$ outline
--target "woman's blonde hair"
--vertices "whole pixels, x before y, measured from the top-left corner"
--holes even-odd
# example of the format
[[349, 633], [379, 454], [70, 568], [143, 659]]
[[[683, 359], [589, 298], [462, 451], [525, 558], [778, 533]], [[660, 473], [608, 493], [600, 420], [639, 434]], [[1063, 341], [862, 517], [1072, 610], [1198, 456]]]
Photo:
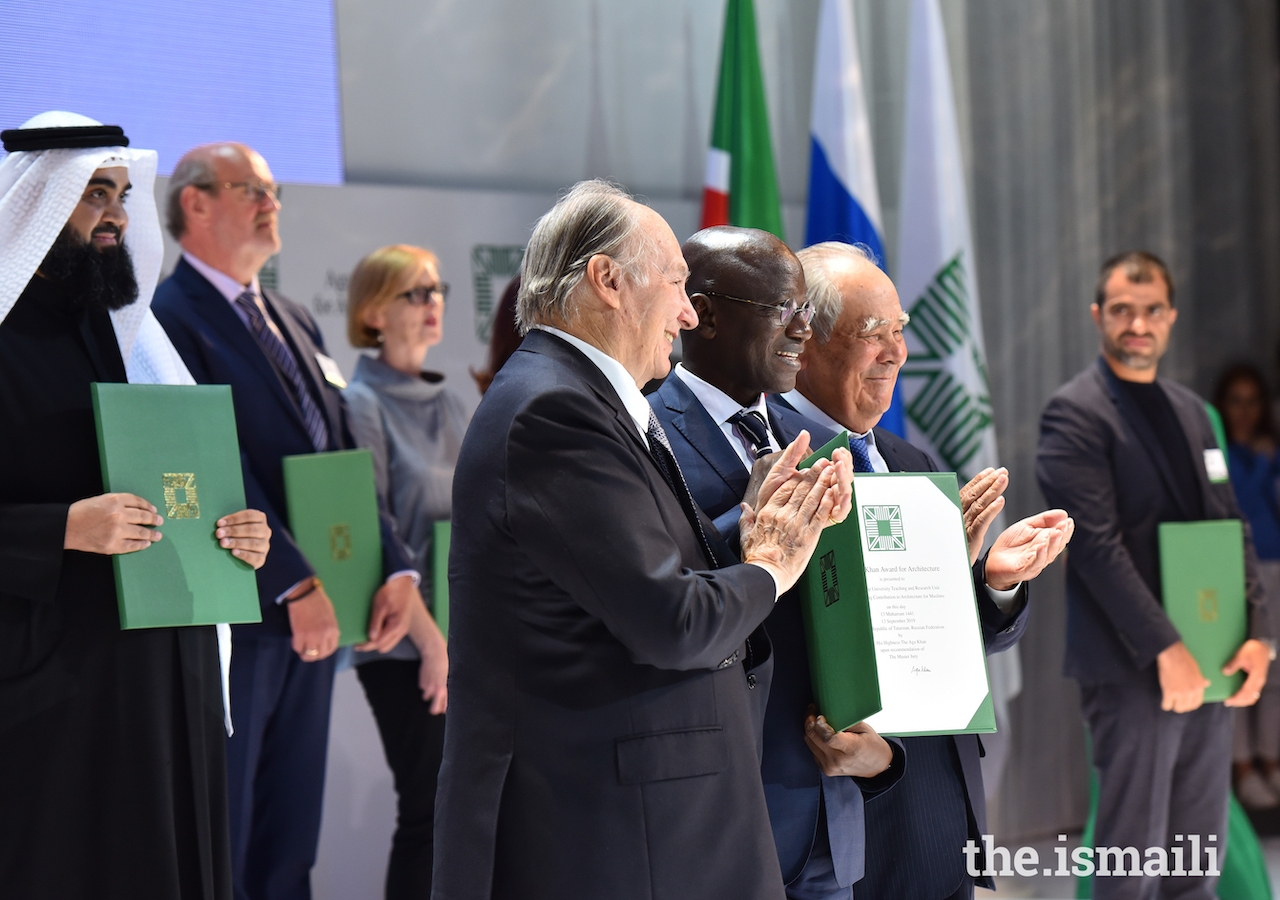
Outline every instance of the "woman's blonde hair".
[[357, 265], [350, 276], [348, 287], [347, 325], [350, 344], [358, 348], [372, 348], [380, 346], [380, 333], [365, 323], [364, 318], [366, 311], [379, 309], [387, 305], [400, 294], [411, 289], [428, 263], [438, 268], [438, 258], [429, 250], [411, 245], [397, 244], [380, 248], [366, 255]]

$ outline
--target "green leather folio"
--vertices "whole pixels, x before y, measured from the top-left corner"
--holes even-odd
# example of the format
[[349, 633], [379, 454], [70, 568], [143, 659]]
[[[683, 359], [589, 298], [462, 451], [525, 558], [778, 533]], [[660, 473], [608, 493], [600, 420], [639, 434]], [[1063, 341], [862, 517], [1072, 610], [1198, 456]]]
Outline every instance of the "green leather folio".
[[1220, 702], [1234, 694], [1244, 682], [1244, 672], [1225, 677], [1220, 671], [1247, 638], [1247, 610], [1245, 586], [1243, 532], [1240, 520], [1215, 520], [1194, 522], [1168, 522], [1159, 524], [1159, 540], [1163, 607], [1205, 676], [1211, 683], [1204, 693], [1204, 702]]
[[315, 571], [334, 606], [340, 630], [340, 645], [362, 643], [368, 639], [368, 622], [373, 596], [383, 582], [383, 554], [371, 453], [367, 449], [284, 456], [283, 468], [290, 529], [295, 541]]
[[[842, 524], [826, 526], [807, 568], [796, 587], [801, 604], [812, 684], [818, 708], [832, 728], [840, 731], [882, 710], [875, 648], [858, 518], [851, 514]], [[800, 463], [801, 470], [812, 466], [818, 459], [829, 458], [837, 447], [849, 448], [848, 435], [845, 431]]]
[[261, 622], [261, 615], [254, 569], [221, 547], [215, 535], [217, 519], [246, 508], [239, 447], [230, 386], [160, 385], [93, 383], [91, 390], [105, 492], [137, 494], [151, 503], [164, 518], [161, 540], [141, 551], [112, 556], [122, 629]]
[[448, 635], [449, 609], [448, 559], [450, 550], [451, 524], [449, 520], [434, 522], [433, 529], [432, 554], [432, 593], [431, 612], [438, 627], [447, 640]]

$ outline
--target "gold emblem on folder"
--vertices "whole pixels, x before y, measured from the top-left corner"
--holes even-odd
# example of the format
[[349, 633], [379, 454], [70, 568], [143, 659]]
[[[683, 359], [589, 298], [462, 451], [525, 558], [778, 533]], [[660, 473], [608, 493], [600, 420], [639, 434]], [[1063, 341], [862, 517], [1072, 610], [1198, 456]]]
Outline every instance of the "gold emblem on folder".
[[343, 561], [351, 557], [351, 541], [350, 526], [345, 523], [339, 523], [329, 527], [329, 540], [332, 559], [336, 561]]
[[167, 517], [178, 519], [192, 519], [199, 518], [200, 512], [194, 473], [163, 473], [162, 484]]
[[1218, 621], [1218, 595], [1215, 589], [1207, 588], [1198, 590], [1198, 610], [1200, 621], [1207, 623], [1212, 623]]

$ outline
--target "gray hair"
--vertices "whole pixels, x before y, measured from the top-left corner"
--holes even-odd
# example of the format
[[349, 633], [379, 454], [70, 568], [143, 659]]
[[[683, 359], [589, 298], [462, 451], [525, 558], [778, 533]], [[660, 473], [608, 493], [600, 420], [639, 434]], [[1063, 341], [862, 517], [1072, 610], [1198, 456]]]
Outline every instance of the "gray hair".
[[169, 179], [166, 197], [166, 228], [175, 240], [180, 240], [185, 231], [185, 217], [180, 198], [183, 190], [188, 186], [206, 188], [218, 181], [216, 172], [211, 162], [201, 154], [192, 154], [180, 160]]
[[[843, 307], [843, 298], [831, 278], [829, 264], [837, 260], [878, 266], [878, 261], [873, 251], [866, 244], [852, 244], [836, 241], [826, 241], [803, 249], [796, 254], [803, 267], [807, 289], [807, 300], [815, 307], [811, 324], [816, 341], [824, 344], [829, 340]], [[862, 321], [859, 333], [870, 333], [888, 324], [907, 325], [910, 317], [904, 312], [895, 323], [869, 315]]]
[[641, 229], [634, 198], [616, 186], [599, 179], [578, 182], [537, 222], [522, 260], [521, 281], [516, 310], [517, 328], [524, 335], [533, 325], [569, 322], [572, 316], [572, 301], [585, 273], [588, 262], [594, 255], [605, 255], [616, 261], [633, 281], [644, 286], [648, 281], [648, 270], [643, 264], [651, 254], [650, 242]]

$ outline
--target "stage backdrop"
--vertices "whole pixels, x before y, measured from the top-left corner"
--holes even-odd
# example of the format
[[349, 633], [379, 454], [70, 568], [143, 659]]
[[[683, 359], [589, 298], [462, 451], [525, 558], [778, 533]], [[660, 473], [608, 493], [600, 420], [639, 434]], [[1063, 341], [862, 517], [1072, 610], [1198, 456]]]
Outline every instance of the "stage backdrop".
[[[346, 338], [346, 287], [352, 268], [366, 252], [390, 243], [408, 243], [430, 248], [439, 256], [441, 277], [452, 286], [445, 314], [443, 341], [429, 352], [425, 368], [443, 372], [452, 388], [472, 410], [481, 398], [468, 371], [485, 365], [492, 312], [510, 278], [517, 272], [525, 244], [536, 220], [555, 203], [555, 192], [528, 193], [371, 186], [327, 187], [289, 184], [283, 188], [280, 230], [284, 248], [260, 273], [260, 281], [309, 308], [321, 327], [329, 353], [350, 378], [358, 354]], [[329, 745], [324, 818], [317, 864], [312, 877], [315, 900], [377, 900], [382, 897], [385, 866], [395, 819], [394, 791], [372, 716], [353, 671], [337, 677]], [[682, 241], [697, 229], [700, 206], [694, 201], [670, 200], [653, 202]], [[784, 207], [788, 234], [803, 234], [803, 207]], [[166, 234], [165, 273], [171, 272], [181, 250]], [[166, 179], [161, 179], [156, 192], [158, 206], [163, 210]]]

